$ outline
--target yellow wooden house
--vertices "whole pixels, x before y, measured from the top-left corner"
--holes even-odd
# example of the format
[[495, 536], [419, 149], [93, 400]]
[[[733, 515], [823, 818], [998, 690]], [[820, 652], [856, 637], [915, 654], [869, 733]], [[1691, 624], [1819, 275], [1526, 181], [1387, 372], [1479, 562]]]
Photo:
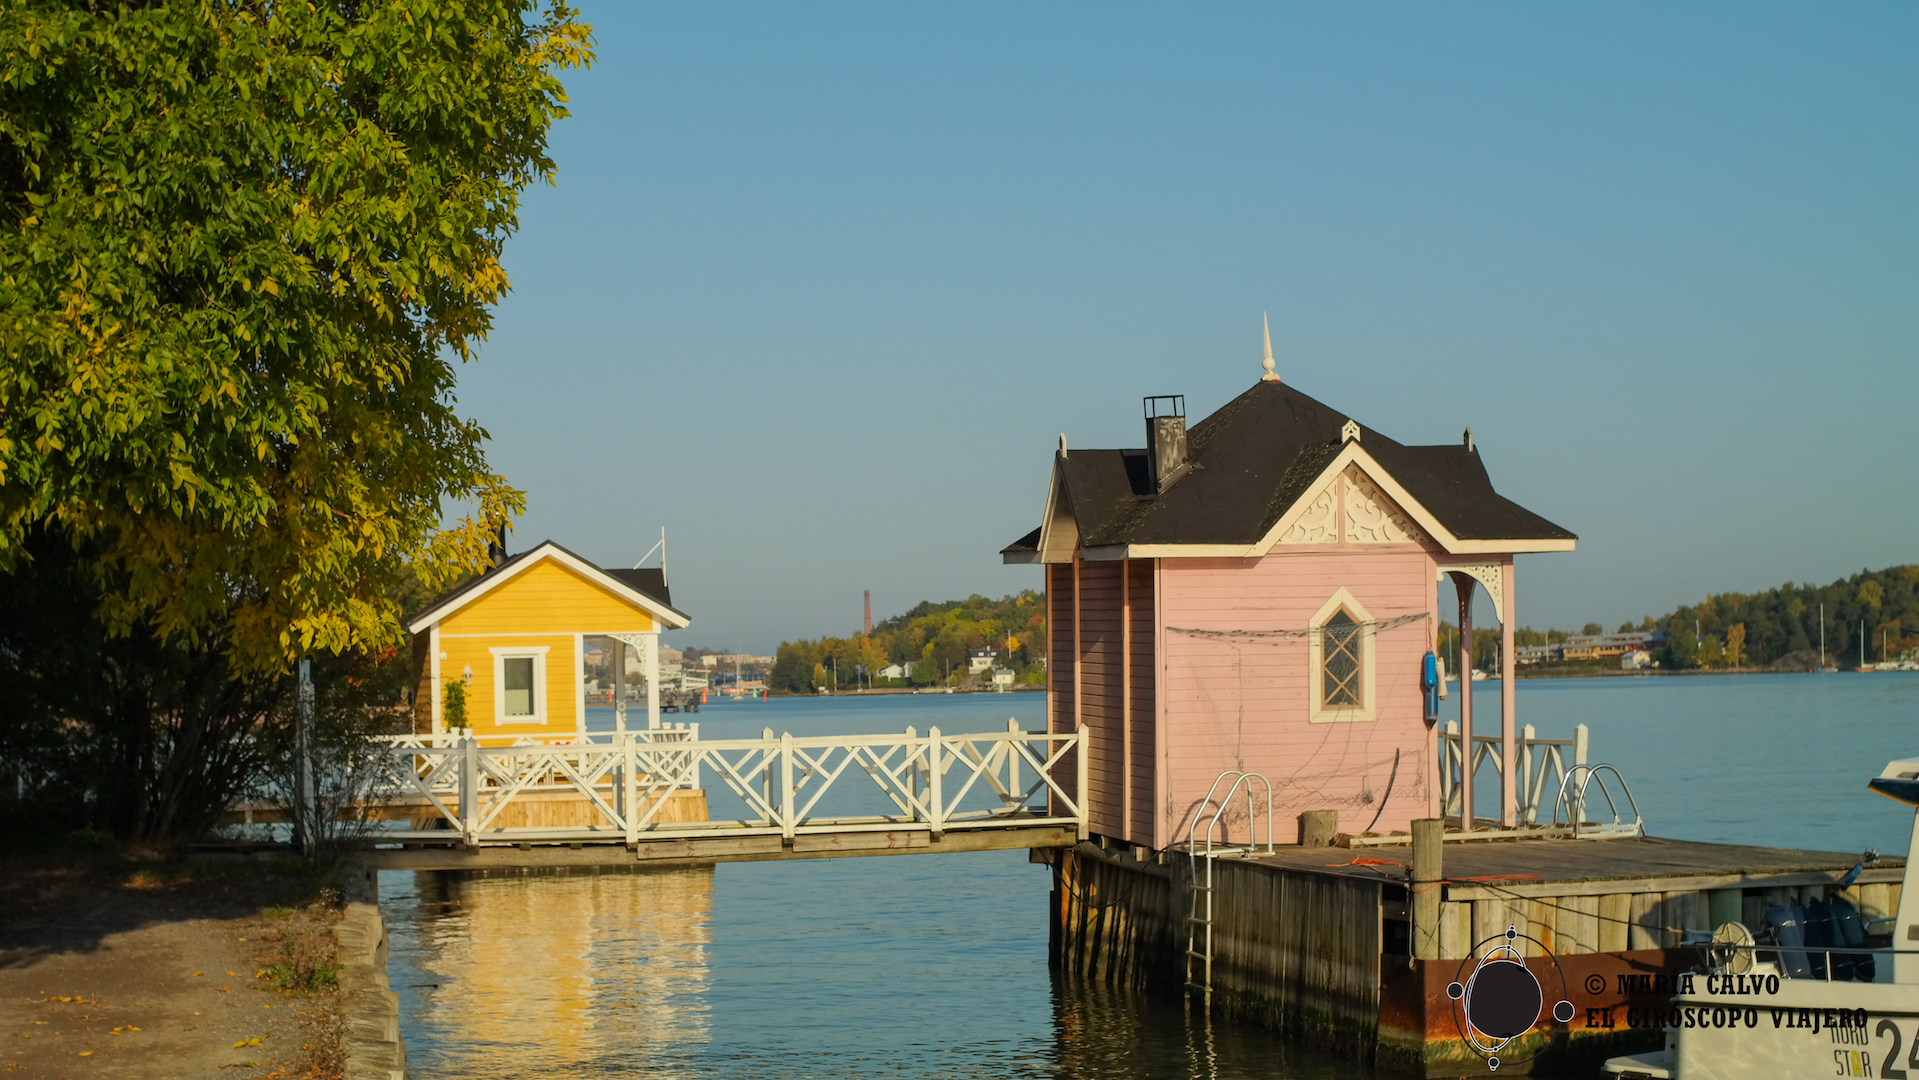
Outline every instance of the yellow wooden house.
[[[570, 738], [586, 732], [587, 653], [596, 646], [612, 660], [616, 679], [623, 683], [628, 649], [637, 650], [647, 684], [646, 728], [659, 728], [659, 637], [662, 631], [686, 627], [691, 619], [671, 605], [664, 569], [603, 569], [549, 540], [528, 551], [505, 559], [483, 574], [442, 595], [409, 620], [415, 666], [415, 731], [439, 735], [450, 732], [447, 710], [449, 683], [457, 680], [463, 688], [467, 728], [487, 744]], [[625, 693], [616, 694], [616, 730], [628, 729]]]

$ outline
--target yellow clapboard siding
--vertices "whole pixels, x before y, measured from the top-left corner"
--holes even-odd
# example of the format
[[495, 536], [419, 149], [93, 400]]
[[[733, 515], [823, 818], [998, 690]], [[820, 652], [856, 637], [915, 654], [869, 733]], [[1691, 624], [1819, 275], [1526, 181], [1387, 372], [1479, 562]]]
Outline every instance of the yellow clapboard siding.
[[[470, 665], [474, 673], [468, 694], [468, 720], [476, 735], [532, 735], [577, 730], [580, 723], [573, 684], [577, 668], [574, 636], [538, 636], [501, 634], [482, 637], [442, 638], [442, 676], [446, 679], [462, 679], [465, 668]], [[493, 648], [520, 648], [545, 648], [545, 723], [495, 723], [498, 696]]]
[[658, 629], [650, 613], [594, 583], [554, 560], [545, 559], [440, 620], [441, 636], [462, 634], [651, 632]]

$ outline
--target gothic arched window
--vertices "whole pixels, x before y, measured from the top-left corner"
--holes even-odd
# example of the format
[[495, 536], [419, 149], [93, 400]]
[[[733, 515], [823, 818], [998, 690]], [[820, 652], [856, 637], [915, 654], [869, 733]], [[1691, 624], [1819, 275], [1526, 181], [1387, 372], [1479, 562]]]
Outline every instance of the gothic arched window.
[[1347, 589], [1339, 588], [1312, 617], [1309, 654], [1308, 709], [1310, 722], [1362, 722], [1376, 720], [1375, 679], [1375, 627], [1373, 615]]
[[1364, 659], [1362, 653], [1360, 623], [1342, 606], [1322, 624], [1322, 708], [1363, 707], [1362, 682]]

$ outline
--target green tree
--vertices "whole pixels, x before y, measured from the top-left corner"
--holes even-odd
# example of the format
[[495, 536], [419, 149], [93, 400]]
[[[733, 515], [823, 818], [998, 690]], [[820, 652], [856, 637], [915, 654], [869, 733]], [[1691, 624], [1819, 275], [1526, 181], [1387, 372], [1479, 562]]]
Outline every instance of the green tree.
[[929, 643], [924, 647], [920, 657], [916, 662], [912, 675], [913, 682], [923, 686], [935, 684], [942, 680], [942, 664], [935, 654], [934, 646]]
[[[453, 358], [469, 359], [508, 283], [498, 261], [526, 184], [555, 176], [546, 133], [567, 110], [557, 71], [590, 63], [589, 30], [560, 4], [541, 14], [532, 0], [333, 0], [281, 5], [212, 0], [90, 5], [19, 0], [0, 12], [0, 303], [0, 571], [21, 565], [28, 530], [46, 526], [89, 555], [104, 618], [117, 633], [150, 624], [162, 639], [216, 635], [240, 672], [279, 670], [299, 652], [387, 646], [400, 638], [392, 584], [410, 562], [433, 585], [480, 567], [493, 529], [523, 508], [523, 497], [487, 466], [482, 427], [455, 414]], [[445, 502], [476, 508], [450, 528], [440, 526]]]
[[1885, 591], [1882, 585], [1876, 580], [1868, 579], [1861, 584], [1858, 591], [1859, 602], [1867, 608], [1875, 612], [1879, 611], [1882, 606], [1885, 596]]
[[1698, 666], [1698, 641], [1690, 615], [1676, 615], [1668, 619], [1667, 655], [1664, 661], [1665, 668], [1684, 669]]
[[1582, 629], [1581, 633], [1585, 635], [1596, 635], [1604, 633], [1602, 624], [1594, 622], [1588, 622]]

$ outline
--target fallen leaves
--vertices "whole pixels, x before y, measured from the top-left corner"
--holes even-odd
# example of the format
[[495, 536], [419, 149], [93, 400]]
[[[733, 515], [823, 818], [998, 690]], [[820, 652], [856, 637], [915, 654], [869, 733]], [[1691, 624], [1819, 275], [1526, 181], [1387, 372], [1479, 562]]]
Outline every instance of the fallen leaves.
[[258, 1046], [262, 1044], [262, 1037], [257, 1036], [252, 1038], [233, 1043], [231, 1047], [236, 1049], [240, 1048]]

